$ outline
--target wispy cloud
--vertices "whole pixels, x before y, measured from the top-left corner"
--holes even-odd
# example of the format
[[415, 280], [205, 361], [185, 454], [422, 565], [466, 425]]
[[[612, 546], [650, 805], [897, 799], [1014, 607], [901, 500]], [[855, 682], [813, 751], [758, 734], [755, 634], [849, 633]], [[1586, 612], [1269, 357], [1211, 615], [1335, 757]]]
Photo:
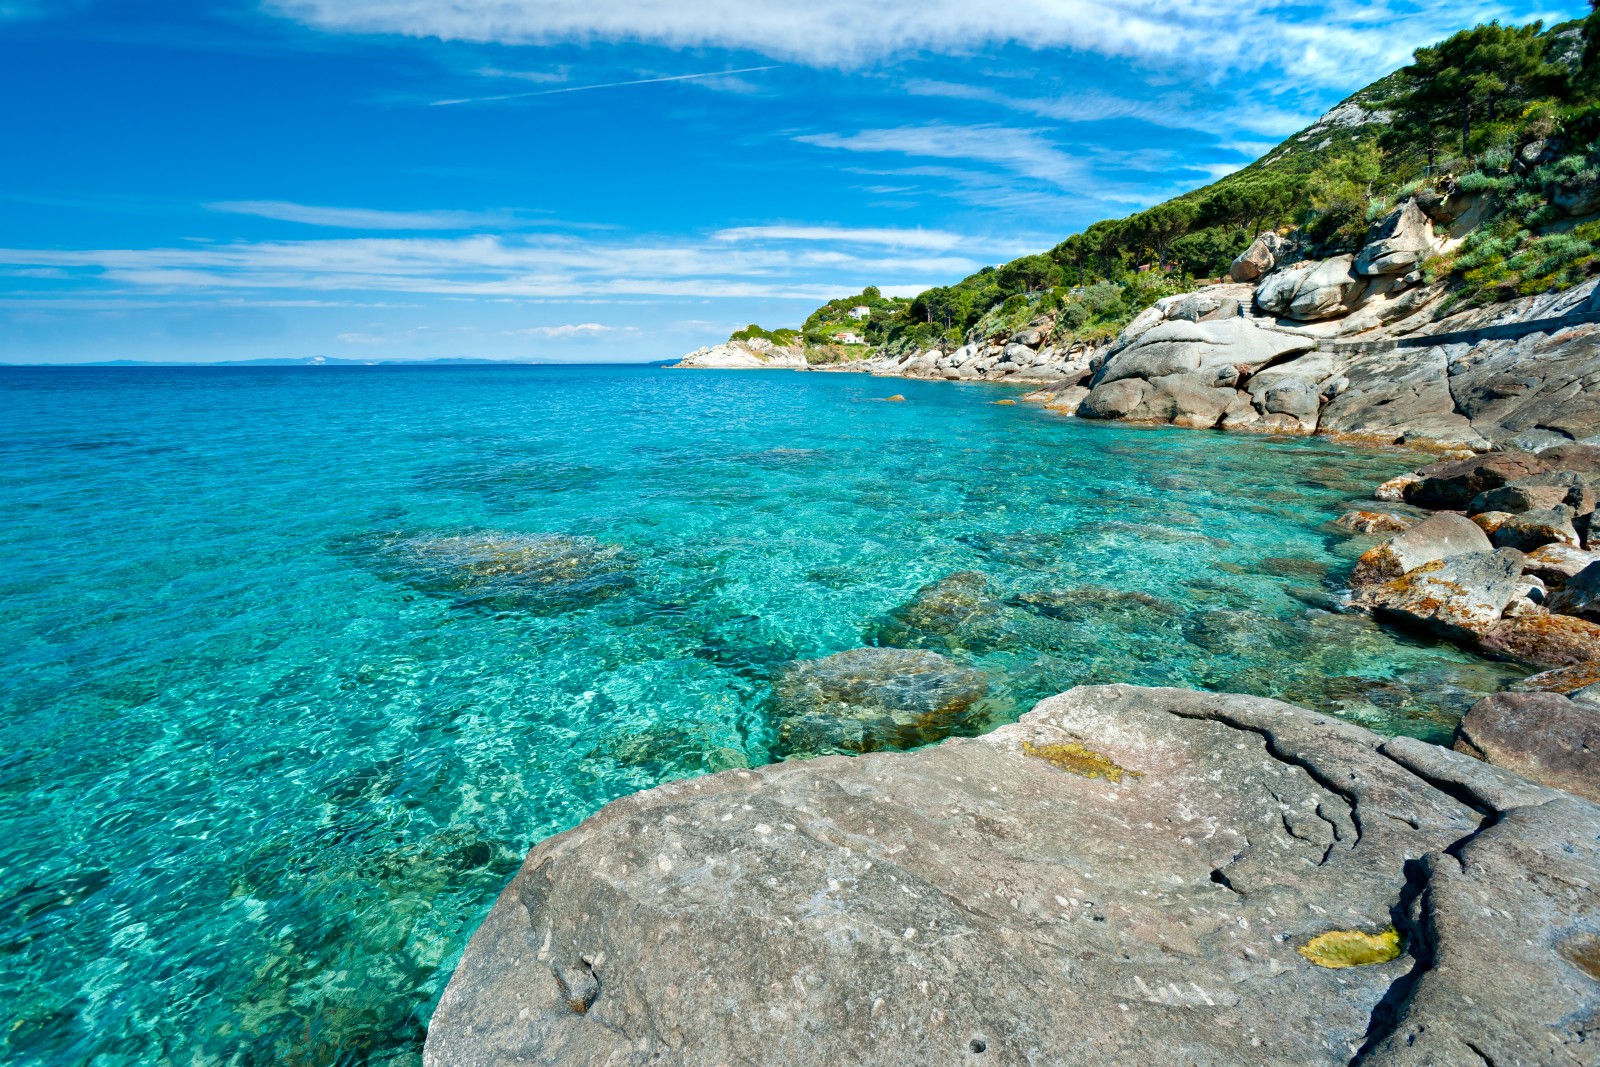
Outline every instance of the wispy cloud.
[[771, 225], [731, 228], [718, 231], [712, 237], [717, 240], [730, 242], [763, 241], [791, 241], [865, 245], [894, 248], [916, 248], [940, 251], [954, 247], [965, 240], [961, 235], [939, 230], [879, 228], [854, 228], [827, 226], [797, 226]]
[[767, 297], [821, 300], [867, 282], [911, 288], [961, 277], [982, 265], [975, 260], [929, 248], [875, 249], [868, 245], [842, 246], [771, 238], [730, 241], [717, 237], [660, 242], [589, 240], [560, 235], [477, 235], [461, 237], [366, 238], [219, 244], [144, 249], [60, 250], [0, 249], [0, 266], [67, 270], [82, 285], [108, 284], [157, 296], [187, 291], [298, 290], [309, 293], [343, 292], [431, 294], [449, 297], [530, 299]]
[[505, 101], [596, 90], [718, 78], [777, 69], [772, 65], [619, 81], [509, 94], [503, 94], [433, 101], [430, 106], [448, 106]]
[[283, 201], [227, 201], [207, 204], [209, 210], [331, 228], [388, 231], [443, 231], [479, 229], [507, 225], [513, 221], [509, 212], [494, 213], [449, 211], [402, 212], [370, 209], [306, 205]]
[[854, 0], [815, 0], [802, 4], [769, 0], [698, 0], [694, 3], [663, 3], [653, 0], [451, 0], [267, 0], [271, 9], [321, 29], [516, 44], [635, 42], [678, 48], [712, 47], [746, 51], [823, 68], [856, 68], [915, 54], [970, 55], [992, 46], [1011, 44], [1034, 49], [1066, 49], [1180, 65], [1219, 81], [1230, 72], [1276, 68], [1315, 84], [1348, 84], [1387, 71], [1416, 47], [1458, 27], [1489, 18], [1517, 19], [1545, 13], [1530, 0], [1488, 0], [1448, 5], [1409, 0], [1363, 0], [1311, 7], [1287, 0], [1241, 5], [1228, 0], [928, 0], [915, 4], [862, 4]]
[[913, 79], [904, 86], [912, 95], [933, 96], [986, 103], [1027, 114], [1069, 123], [1134, 120], [1169, 129], [1184, 129], [1215, 133], [1247, 132], [1280, 135], [1290, 133], [1309, 125], [1316, 115], [1256, 98], [1228, 101], [1218, 106], [1197, 106], [1191, 93], [1170, 92], [1151, 98], [1128, 97], [1099, 91], [1066, 93], [1050, 96], [1018, 95], [1002, 92], [989, 85], [976, 85], [928, 79]]
[[1071, 187], [1084, 173], [1081, 161], [1061, 151], [1037, 131], [997, 125], [968, 125], [927, 124], [883, 129], [870, 129], [851, 134], [824, 133], [797, 136], [795, 140], [816, 146], [860, 153], [891, 153], [915, 157], [963, 160], [1008, 170], [1022, 176], [1063, 188]]

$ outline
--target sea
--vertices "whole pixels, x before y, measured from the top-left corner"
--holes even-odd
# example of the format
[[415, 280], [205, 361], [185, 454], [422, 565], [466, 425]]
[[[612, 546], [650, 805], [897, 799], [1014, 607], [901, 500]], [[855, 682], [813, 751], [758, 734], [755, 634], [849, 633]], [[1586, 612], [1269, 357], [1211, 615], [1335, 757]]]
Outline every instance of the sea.
[[1391, 733], [1445, 740], [1464, 709], [1520, 672], [1344, 611], [1340, 591], [1354, 558], [1372, 544], [1331, 524], [1421, 457], [1310, 438], [1273, 438], [1086, 422], [1015, 401], [1021, 389], [828, 373], [683, 371], [650, 366], [427, 366], [0, 368], [0, 1060], [9, 1065], [417, 1065], [430, 1011], [471, 933], [532, 845], [571, 827], [612, 799], [670, 780], [778, 759], [775, 680], [797, 663], [872, 644], [927, 648], [983, 675], [986, 696], [958, 729], [971, 734], [1014, 719], [1042, 698], [1083, 682], [1171, 685], [1276, 696]]

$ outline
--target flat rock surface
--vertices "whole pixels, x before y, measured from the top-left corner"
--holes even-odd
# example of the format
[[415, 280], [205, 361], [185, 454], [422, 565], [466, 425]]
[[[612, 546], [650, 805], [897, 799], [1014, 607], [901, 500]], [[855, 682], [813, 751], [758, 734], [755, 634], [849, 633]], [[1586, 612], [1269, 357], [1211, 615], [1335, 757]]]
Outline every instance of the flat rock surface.
[[[1275, 1064], [1595, 1063], [1591, 1033], [1600, 1006], [1594, 885], [1600, 884], [1600, 809], [1434, 745], [1382, 738], [1349, 724], [1266, 699], [1108, 685], [1074, 689], [991, 734], [916, 751], [798, 761], [673, 783], [613, 803], [577, 828], [538, 845], [474, 937], [434, 1015], [424, 1058], [430, 1067], [525, 1064]], [[1399, 958], [1339, 969], [1319, 966], [1298, 951], [1320, 935], [1350, 930], [1382, 945], [1397, 926]]]

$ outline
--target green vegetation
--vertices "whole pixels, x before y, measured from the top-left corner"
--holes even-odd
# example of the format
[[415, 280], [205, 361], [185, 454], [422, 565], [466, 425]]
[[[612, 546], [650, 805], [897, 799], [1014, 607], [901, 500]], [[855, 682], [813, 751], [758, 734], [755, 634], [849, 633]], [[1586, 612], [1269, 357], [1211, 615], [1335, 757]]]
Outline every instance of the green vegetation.
[[[1126, 218], [1095, 223], [1049, 250], [980, 271], [956, 283], [927, 290], [910, 301], [885, 300], [874, 289], [832, 302], [809, 317], [802, 332], [808, 345], [833, 345], [847, 332], [894, 352], [988, 337], [1048, 318], [1054, 343], [1103, 341], [1157, 299], [1222, 275], [1259, 232], [1273, 228], [1290, 236], [1303, 254], [1318, 258], [1357, 250], [1369, 237], [1371, 227], [1409, 195], [1472, 209], [1477, 227], [1453, 255], [1428, 263], [1427, 276], [1450, 284], [1454, 308], [1570, 286], [1599, 271], [1600, 224], [1582, 218], [1600, 210], [1600, 16], [1599, 9], [1586, 20], [1553, 27], [1482, 24], [1415, 53], [1415, 62], [1353, 95], [1317, 124], [1287, 140], [1261, 160], [1212, 184]], [[847, 317], [860, 305], [871, 311], [863, 321]]]
[[883, 297], [877, 287], [869, 286], [857, 295], [836, 299], [817, 309], [806, 319], [801, 332], [807, 344], [821, 346], [852, 343], [846, 338], [859, 337], [866, 344], [877, 345], [885, 342], [887, 327], [904, 312], [909, 302], [903, 299]]
[[769, 331], [753, 323], [731, 334], [729, 340], [734, 342], [741, 341], [749, 341], [757, 339], [765, 340], [780, 347], [790, 347], [800, 342], [801, 334], [799, 330], [784, 328]]

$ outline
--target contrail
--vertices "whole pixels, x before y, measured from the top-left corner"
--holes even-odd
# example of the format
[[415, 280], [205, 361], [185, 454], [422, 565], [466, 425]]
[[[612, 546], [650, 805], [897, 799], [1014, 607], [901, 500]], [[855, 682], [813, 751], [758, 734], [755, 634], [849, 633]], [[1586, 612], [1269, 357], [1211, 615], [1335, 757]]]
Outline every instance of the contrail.
[[600, 89], [662, 83], [765, 71], [777, 69], [778, 65], [764, 66], [607, 83], [483, 97], [441, 100], [432, 102], [427, 106], [446, 106], [475, 103], [494, 102]]

